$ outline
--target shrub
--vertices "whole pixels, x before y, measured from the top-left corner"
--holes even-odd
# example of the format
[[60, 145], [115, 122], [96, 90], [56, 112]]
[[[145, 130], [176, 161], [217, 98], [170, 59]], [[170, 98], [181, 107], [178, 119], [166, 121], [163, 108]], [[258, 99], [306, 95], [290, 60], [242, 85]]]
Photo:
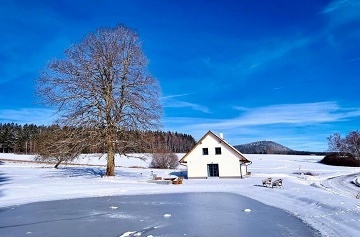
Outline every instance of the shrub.
[[327, 155], [319, 162], [328, 165], [339, 166], [360, 167], [360, 160], [350, 154], [346, 154], [335, 153]]
[[154, 153], [152, 156], [152, 160], [150, 166], [151, 168], [168, 169], [175, 169], [179, 165], [179, 161], [177, 156], [175, 153], [169, 152], [163, 152], [161, 153]]
[[305, 172], [297, 171], [299, 172], [295, 172], [292, 174], [303, 175], [314, 176], [318, 176], [318, 174], [316, 173], [314, 173], [310, 171], [303, 171]]

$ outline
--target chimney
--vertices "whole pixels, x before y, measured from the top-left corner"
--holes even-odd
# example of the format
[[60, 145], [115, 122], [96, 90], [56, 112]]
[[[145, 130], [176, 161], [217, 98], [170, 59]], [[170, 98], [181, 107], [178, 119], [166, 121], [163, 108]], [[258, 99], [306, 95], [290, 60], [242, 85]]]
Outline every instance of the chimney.
[[225, 139], [223, 137], [223, 133], [220, 133], [220, 138], [223, 139]]

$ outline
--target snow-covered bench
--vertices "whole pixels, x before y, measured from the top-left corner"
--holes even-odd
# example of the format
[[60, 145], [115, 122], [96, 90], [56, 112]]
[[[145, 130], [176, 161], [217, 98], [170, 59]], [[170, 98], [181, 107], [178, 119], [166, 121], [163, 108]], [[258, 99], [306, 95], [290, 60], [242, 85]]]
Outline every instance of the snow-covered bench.
[[283, 180], [282, 179], [278, 179], [272, 182], [272, 188], [276, 187], [283, 188], [283, 183], [282, 185]]
[[272, 178], [271, 177], [263, 180], [262, 181], [263, 186], [271, 187], [269, 186], [271, 186]]

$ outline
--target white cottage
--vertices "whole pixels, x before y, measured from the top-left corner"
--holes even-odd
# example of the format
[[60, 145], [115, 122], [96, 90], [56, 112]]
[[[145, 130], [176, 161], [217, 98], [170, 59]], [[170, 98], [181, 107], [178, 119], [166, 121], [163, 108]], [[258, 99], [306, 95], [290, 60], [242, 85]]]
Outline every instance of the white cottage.
[[243, 178], [249, 174], [249, 173], [246, 167], [252, 163], [240, 152], [229, 144], [223, 139], [222, 135], [218, 136], [209, 130], [195, 145], [180, 161], [180, 163], [187, 166], [187, 175], [189, 179], [204, 179], [212, 177], [225, 178]]

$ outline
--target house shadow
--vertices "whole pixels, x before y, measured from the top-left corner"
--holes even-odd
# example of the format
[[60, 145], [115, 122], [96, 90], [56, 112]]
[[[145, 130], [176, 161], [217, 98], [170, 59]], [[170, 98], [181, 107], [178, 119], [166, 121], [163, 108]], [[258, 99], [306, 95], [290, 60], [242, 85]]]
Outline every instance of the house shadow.
[[[5, 173], [0, 172], [0, 197], [3, 196], [3, 192], [1, 186], [9, 182], [10, 180], [11, 179], [4, 174]], [[0, 160], [0, 165], [2, 165], [5, 163], [1, 161]]]
[[173, 171], [175, 172], [171, 172], [170, 175], [173, 175], [179, 177], [185, 177], [183, 178], [188, 179], [188, 176], [187, 171]]

